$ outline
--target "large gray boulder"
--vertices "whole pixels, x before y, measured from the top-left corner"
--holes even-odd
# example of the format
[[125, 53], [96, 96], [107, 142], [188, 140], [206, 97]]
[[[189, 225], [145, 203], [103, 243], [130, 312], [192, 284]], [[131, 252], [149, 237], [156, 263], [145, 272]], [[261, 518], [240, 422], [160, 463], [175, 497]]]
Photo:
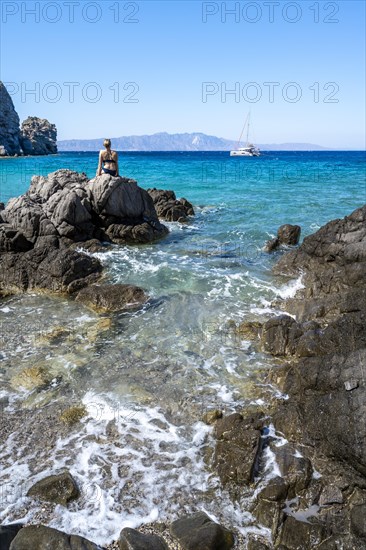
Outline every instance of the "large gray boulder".
[[20, 138], [19, 117], [15, 110], [13, 102], [4, 84], [0, 80], [0, 156], [8, 155], [11, 156], [17, 154], [21, 154]]
[[57, 132], [55, 124], [50, 123], [48, 120], [35, 117], [28, 117], [22, 124], [20, 134], [20, 143], [25, 155], [40, 155], [57, 154]]

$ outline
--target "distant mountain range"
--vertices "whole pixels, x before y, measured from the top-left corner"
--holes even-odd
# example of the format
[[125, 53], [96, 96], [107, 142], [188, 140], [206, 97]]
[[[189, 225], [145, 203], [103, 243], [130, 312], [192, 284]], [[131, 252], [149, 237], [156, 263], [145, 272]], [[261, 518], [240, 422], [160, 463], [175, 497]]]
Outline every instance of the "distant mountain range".
[[[228, 151], [237, 148], [237, 142], [214, 136], [207, 135], [203, 133], [187, 133], [171, 134], [164, 132], [151, 135], [131, 136], [127, 136], [111, 138], [113, 149], [124, 151]], [[99, 139], [65, 140], [58, 141], [58, 151], [99, 151], [103, 146], [104, 137]], [[257, 144], [260, 149], [270, 151], [308, 151], [331, 150], [320, 145], [305, 143], [284, 143], [280, 144]]]

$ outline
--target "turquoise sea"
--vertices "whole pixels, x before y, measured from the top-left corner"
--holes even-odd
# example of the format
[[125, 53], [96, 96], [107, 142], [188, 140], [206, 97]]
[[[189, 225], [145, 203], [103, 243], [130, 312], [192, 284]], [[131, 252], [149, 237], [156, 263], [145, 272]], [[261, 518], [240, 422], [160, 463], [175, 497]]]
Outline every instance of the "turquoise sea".
[[[9, 415], [19, 407], [30, 411], [57, 404], [63, 407], [84, 403], [89, 415], [51, 448], [38, 450], [37, 459], [28, 443], [11, 436], [0, 451], [2, 485], [12, 483], [11, 497], [1, 500], [0, 521], [32, 520], [39, 509], [15, 489], [30, 484], [62, 467], [68, 467], [84, 491], [82, 498], [64, 510], [49, 512], [48, 524], [102, 543], [113, 540], [121, 528], [175, 517], [183, 511], [204, 509], [223, 523], [244, 533], [256, 530], [270, 536], [247, 511], [247, 496], [236, 503], [221, 489], [207, 459], [213, 447], [211, 428], [201, 422], [203, 413], [216, 407], [225, 411], [263, 405], [266, 396], [286, 399], [276, 388], [263, 382], [263, 375], [274, 362], [236, 334], [232, 324], [247, 320], [264, 320], [277, 311], [270, 305], [279, 298], [293, 295], [301, 285], [301, 278], [292, 281], [272, 276], [271, 268], [281, 252], [268, 256], [262, 247], [282, 223], [294, 223], [302, 226], [302, 238], [332, 219], [345, 216], [366, 202], [365, 152], [264, 152], [260, 158], [230, 158], [228, 152], [120, 153], [120, 174], [136, 179], [140, 186], [170, 189], [193, 203], [196, 214], [187, 224], [169, 223], [170, 234], [162, 241], [146, 246], [115, 246], [97, 255], [106, 266], [106, 277], [113, 282], [134, 283], [145, 288], [151, 299], [140, 312], [117, 315], [109, 324], [74, 301], [31, 293], [1, 300], [0, 399]], [[26, 192], [33, 174], [45, 175], [61, 168], [84, 172], [92, 179], [97, 167], [97, 153], [61, 153], [52, 157], [0, 159], [0, 202]], [[44, 365], [52, 375], [52, 383], [42, 390], [21, 387], [17, 381], [25, 367]], [[110, 423], [114, 421], [118, 437], [107, 436]], [[271, 477], [274, 468], [269, 455], [265, 476]], [[65, 332], [60, 341], [50, 336], [61, 329]]]

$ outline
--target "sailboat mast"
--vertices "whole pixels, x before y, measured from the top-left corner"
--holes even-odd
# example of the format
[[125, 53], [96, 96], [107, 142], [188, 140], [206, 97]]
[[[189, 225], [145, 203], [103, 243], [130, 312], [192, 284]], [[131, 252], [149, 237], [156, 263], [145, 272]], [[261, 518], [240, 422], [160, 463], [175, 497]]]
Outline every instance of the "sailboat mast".
[[246, 143], [248, 147], [249, 144], [249, 135], [250, 119], [250, 113], [249, 111], [248, 118], [247, 132], [247, 136]]
[[[238, 141], [237, 148], [239, 148], [242, 136], [244, 132], [244, 130], [248, 120], [249, 114], [248, 114], [245, 120], [244, 125], [243, 127]], [[247, 139], [248, 141], [248, 137], [247, 135]]]

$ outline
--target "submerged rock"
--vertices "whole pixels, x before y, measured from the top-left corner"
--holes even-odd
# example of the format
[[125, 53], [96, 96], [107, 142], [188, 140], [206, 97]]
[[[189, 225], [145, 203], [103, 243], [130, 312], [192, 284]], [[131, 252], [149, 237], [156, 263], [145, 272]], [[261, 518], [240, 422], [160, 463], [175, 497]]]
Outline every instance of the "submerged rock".
[[27, 390], [31, 390], [43, 388], [47, 387], [51, 383], [52, 377], [44, 366], [32, 366], [24, 369], [19, 373], [11, 378], [11, 384], [15, 389], [22, 388]]
[[42, 500], [65, 506], [71, 501], [79, 497], [80, 492], [75, 481], [69, 472], [67, 471], [60, 474], [48, 476], [34, 484], [27, 492], [27, 496], [36, 497]]
[[69, 535], [58, 530], [41, 525], [32, 525], [21, 529], [11, 543], [10, 550], [95, 550], [101, 550], [101, 548], [85, 538], [75, 535]]
[[210, 517], [202, 511], [197, 513], [178, 519], [171, 524], [170, 531], [172, 535], [179, 543], [184, 550], [228, 550], [234, 546], [234, 536], [229, 530], [212, 521]]
[[20, 139], [20, 143], [25, 155], [40, 155], [57, 154], [57, 133], [56, 126], [45, 119], [41, 119], [37, 117], [29, 117], [23, 121], [21, 128]]
[[91, 285], [81, 290], [75, 300], [81, 302], [95, 311], [99, 313], [111, 313], [126, 310], [134, 309], [146, 302], [148, 298], [143, 289], [132, 285], [118, 284], [113, 284], [109, 285]]

